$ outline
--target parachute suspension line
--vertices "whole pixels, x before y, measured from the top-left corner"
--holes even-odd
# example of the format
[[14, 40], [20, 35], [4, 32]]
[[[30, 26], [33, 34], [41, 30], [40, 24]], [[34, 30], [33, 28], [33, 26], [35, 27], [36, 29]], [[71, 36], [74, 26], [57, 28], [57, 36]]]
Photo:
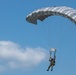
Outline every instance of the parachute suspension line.
[[[45, 41], [47, 49], [49, 50], [50, 44], [50, 40], [51, 42], [50, 37], [50, 25], [47, 23], [45, 23], [44, 28], [45, 26], [46, 31], [45, 29], [46, 33], [46, 35], [45, 33], [46, 37], [45, 35], [46, 39]], [[48, 25], [48, 26], [47, 27], [47, 25]]]
[[[42, 42], [44, 46], [49, 50], [50, 49], [50, 46], [51, 45], [50, 42], [51, 42], [51, 39], [50, 39], [50, 31], [52, 30], [50, 28], [51, 28], [51, 25], [48, 24], [48, 22], [47, 23], [46, 22], [42, 25], [42, 27], [39, 28], [39, 30], [42, 30], [43, 33], [40, 33], [41, 39], [42, 39]], [[44, 31], [45, 31], [45, 34]], [[44, 36], [46, 36], [44, 37]], [[46, 37], [46, 38], [45, 38]]]
[[45, 30], [47, 34], [45, 34], [46, 36], [47, 37], [45, 42], [46, 42], [47, 49], [49, 50], [51, 46], [51, 26], [47, 21], [44, 26], [46, 29], [47, 30]]
[[48, 24], [48, 45], [50, 48], [51, 44], [51, 25]]
[[72, 31], [73, 26], [71, 26], [67, 33], [65, 32], [67, 31], [63, 32], [67, 34], [65, 35], [64, 35], [62, 40], [65, 42], [62, 43], [62, 41], [60, 41], [61, 43], [59, 44], [59, 48], [63, 46], [64, 45], [67, 38], [70, 33], [71, 29]]
[[[47, 50], [48, 48], [47, 44], [44, 38], [43, 28], [44, 29], [42, 26], [44, 25], [37, 25], [37, 26], [36, 30], [38, 35], [39, 35], [39, 38], [38, 38], [42, 44], [43, 45], [44, 45]], [[41, 32], [40, 33], [40, 31], [41, 31]]]

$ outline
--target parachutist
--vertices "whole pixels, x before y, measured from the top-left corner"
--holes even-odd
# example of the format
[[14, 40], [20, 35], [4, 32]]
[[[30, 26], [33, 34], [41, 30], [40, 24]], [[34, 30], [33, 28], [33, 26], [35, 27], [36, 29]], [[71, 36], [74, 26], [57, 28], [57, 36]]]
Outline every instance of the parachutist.
[[48, 67], [47, 71], [49, 71], [50, 67], [52, 72], [53, 70], [53, 66], [55, 66], [56, 55], [55, 57], [56, 50], [54, 53], [54, 58], [53, 58], [50, 56], [49, 62], [50, 60], [50, 65]]
[[50, 60], [49, 58], [50, 64], [47, 70], [48, 72], [51, 66], [51, 71], [53, 71], [53, 66], [55, 66], [55, 58], [51, 58]]

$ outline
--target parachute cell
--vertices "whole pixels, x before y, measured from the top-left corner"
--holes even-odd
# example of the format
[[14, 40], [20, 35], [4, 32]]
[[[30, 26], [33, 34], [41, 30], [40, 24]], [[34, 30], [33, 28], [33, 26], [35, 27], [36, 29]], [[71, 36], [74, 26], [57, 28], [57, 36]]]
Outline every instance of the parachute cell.
[[76, 10], [72, 8], [64, 6], [58, 6], [60, 7], [56, 6], [52, 6], [54, 7], [48, 7], [40, 9], [37, 10], [28, 15], [26, 18], [27, 21], [34, 24], [37, 24], [37, 20], [41, 20], [42, 21], [46, 18], [50, 16], [59, 15], [67, 18], [76, 24]]

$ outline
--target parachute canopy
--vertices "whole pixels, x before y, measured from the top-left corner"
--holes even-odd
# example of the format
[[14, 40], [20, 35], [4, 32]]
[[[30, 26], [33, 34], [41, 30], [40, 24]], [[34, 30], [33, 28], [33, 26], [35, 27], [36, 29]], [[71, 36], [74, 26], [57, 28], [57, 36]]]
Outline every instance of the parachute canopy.
[[59, 15], [67, 18], [76, 24], [76, 10], [72, 8], [64, 6], [55, 6], [51, 7], [48, 7], [39, 9], [33, 12], [26, 17], [26, 20], [31, 23], [36, 24], [37, 24], [37, 20], [41, 20], [42, 21], [46, 18], [50, 16]]

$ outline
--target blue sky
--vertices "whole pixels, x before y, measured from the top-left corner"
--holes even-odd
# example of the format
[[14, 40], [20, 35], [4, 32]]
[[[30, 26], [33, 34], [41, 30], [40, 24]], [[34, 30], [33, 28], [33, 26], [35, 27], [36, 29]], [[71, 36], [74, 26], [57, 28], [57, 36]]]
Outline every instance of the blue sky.
[[[56, 5], [57, 6], [68, 6], [73, 8], [76, 9], [76, 1], [74, 0], [37, 0], [0, 0], [0, 74], [3, 75], [51, 75], [49, 74], [56, 75], [71, 75], [76, 74], [76, 27], [74, 23], [65, 18], [58, 16], [53, 16], [46, 19], [42, 22], [38, 21], [38, 25], [36, 25], [29, 23], [25, 20], [27, 15], [33, 11], [38, 9], [40, 8], [52, 6]], [[57, 48], [57, 52], [56, 57], [57, 55], [56, 63], [56, 67], [55, 65], [54, 70], [52, 73], [51, 71], [47, 72], [46, 70], [49, 64], [49, 49], [53, 47]]]

